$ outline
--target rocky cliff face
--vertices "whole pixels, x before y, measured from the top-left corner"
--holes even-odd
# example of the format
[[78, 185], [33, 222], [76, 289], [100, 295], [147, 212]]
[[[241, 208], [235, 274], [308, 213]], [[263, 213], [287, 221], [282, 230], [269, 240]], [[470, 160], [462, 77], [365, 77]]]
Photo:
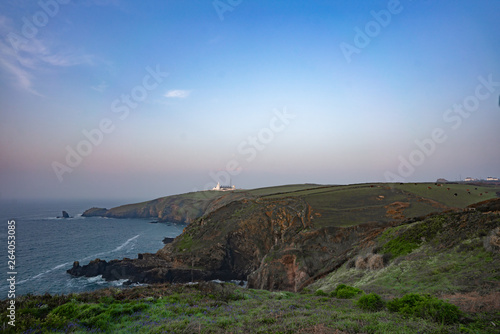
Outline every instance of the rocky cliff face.
[[171, 281], [185, 282], [202, 279], [248, 279], [250, 287], [274, 290], [283, 290], [296, 291], [317, 276], [327, 273], [344, 263], [359, 241], [377, 234], [383, 227], [373, 223], [346, 228], [334, 227], [316, 229], [314, 225], [315, 213], [307, 202], [299, 198], [287, 198], [278, 200], [250, 199], [235, 200], [223, 205], [188, 225], [182, 234], [155, 254], [141, 254], [138, 259], [106, 262], [98, 259], [82, 267], [77, 263], [68, 272], [76, 276], [93, 276], [101, 274], [105, 279], [127, 279], [131, 281], [145, 283]]

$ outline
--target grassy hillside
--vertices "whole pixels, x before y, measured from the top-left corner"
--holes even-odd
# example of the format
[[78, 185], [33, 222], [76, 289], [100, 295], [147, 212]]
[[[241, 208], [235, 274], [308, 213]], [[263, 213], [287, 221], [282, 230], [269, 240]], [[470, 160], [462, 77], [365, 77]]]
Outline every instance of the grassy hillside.
[[451, 209], [462, 208], [474, 203], [497, 197], [496, 192], [500, 191], [500, 186], [474, 186], [463, 184], [444, 184], [439, 186], [433, 183], [384, 184], [364, 184], [341, 186], [288, 186], [259, 189], [258, 192], [262, 198], [274, 199], [289, 197], [299, 197], [305, 199], [318, 214], [314, 224], [318, 226], [349, 226], [372, 221], [380, 222], [401, 221], [406, 218], [426, 215], [433, 212], [440, 212]]
[[428, 293], [456, 300], [469, 300], [476, 309], [500, 311], [500, 215], [496, 213], [487, 213], [471, 211], [431, 216], [424, 220], [388, 228], [370, 244], [363, 248], [339, 269], [311, 285], [309, 289], [315, 290], [319, 289], [326, 292], [332, 291], [340, 284], [346, 284], [386, 296], [400, 296], [410, 293]]
[[[433, 300], [433, 304], [457, 317], [442, 318], [454, 321], [441, 321], [428, 315], [410, 316], [393, 311], [384, 306], [385, 300], [374, 310], [362, 309], [367, 305], [359, 301], [367, 300], [371, 295], [359, 294], [354, 296], [314, 293], [269, 292], [264, 290], [244, 289], [231, 284], [201, 283], [194, 285], [167, 285], [140, 287], [129, 289], [108, 289], [95, 292], [60, 296], [26, 296], [18, 299], [16, 328], [4, 327], [4, 333], [51, 333], [55, 332], [70, 333], [270, 333], [329, 333], [333, 334], [356, 333], [399, 333], [403, 334], [426, 333], [496, 333], [498, 320], [490, 315], [485, 315], [461, 313], [448, 304]], [[6, 318], [6, 301], [1, 304], [2, 319]]]

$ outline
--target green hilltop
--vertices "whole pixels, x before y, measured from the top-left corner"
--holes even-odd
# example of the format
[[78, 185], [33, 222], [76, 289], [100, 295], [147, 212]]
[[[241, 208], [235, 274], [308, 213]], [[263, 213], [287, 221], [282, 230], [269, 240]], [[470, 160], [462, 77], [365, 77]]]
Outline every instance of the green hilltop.
[[149, 201], [121, 206], [100, 212], [100, 215], [117, 218], [150, 218], [173, 222], [188, 223], [228, 203], [238, 200], [258, 200], [290, 198], [300, 198], [305, 200], [314, 210], [316, 214], [316, 224], [324, 226], [347, 226], [374, 221], [385, 222], [394, 220], [399, 221], [409, 218], [447, 210], [463, 208], [471, 204], [497, 197], [496, 193], [500, 191], [500, 186], [481, 185], [425, 183], [370, 183], [350, 185], [323, 185], [305, 184], [289, 185], [261, 188], [250, 190], [239, 190], [223, 192], [215, 191], [202, 191], [164, 197]]

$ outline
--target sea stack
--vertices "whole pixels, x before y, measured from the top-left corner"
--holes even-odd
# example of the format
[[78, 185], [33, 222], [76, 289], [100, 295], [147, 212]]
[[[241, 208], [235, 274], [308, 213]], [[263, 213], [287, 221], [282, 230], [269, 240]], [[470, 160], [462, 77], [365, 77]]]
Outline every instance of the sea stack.
[[63, 210], [62, 212], [62, 216], [57, 216], [57, 218], [71, 218], [67, 212]]

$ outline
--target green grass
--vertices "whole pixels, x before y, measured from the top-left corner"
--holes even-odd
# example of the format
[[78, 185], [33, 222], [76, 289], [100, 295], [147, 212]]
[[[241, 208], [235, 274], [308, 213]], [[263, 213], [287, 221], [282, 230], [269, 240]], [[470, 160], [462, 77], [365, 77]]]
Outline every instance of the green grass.
[[414, 223], [409, 226], [405, 226], [396, 228], [389, 228], [384, 232], [383, 239], [387, 239], [389, 235], [391, 236], [390, 240], [383, 246], [381, 251], [384, 253], [388, 253], [395, 257], [409, 254], [427, 240], [431, 240], [438, 232], [443, 230], [443, 224], [445, 223], [445, 219], [440, 216], [436, 216], [423, 221]]
[[187, 251], [190, 252], [193, 246], [193, 239], [191, 235], [187, 234], [184, 234], [179, 237], [180, 238], [178, 242], [177, 243], [177, 247], [179, 252]]
[[294, 195], [301, 192], [319, 188], [330, 187], [328, 186], [319, 185], [311, 184], [296, 184], [292, 185], [287, 185], [270, 187], [260, 188], [249, 190], [244, 191], [255, 196], [263, 197], [267, 196], [272, 197], [272, 196], [283, 197], [287, 196]]
[[[350, 333], [415, 333], [419, 332], [432, 333], [441, 332], [456, 333], [461, 332], [492, 333], [496, 329], [489, 317], [469, 315], [470, 319], [466, 324], [453, 321], [443, 323], [440, 318], [430, 317], [410, 317], [404, 312], [386, 310], [383, 305], [386, 301], [373, 294], [364, 295], [355, 300], [335, 298], [304, 293], [274, 292], [239, 288], [231, 284], [204, 283], [192, 286], [178, 285], [170, 285], [139, 287], [121, 290], [109, 289], [88, 293], [76, 294], [65, 296], [27, 296], [18, 298], [17, 310], [18, 314], [15, 330], [8, 327], [5, 333], [38, 332], [48, 332], [85, 333], [90, 332], [121, 333], [162, 333], [166, 332], [183, 333], [265, 333], [329, 332], [342, 331]], [[426, 308], [431, 313], [438, 309], [444, 309], [441, 304]], [[5, 305], [6, 301], [2, 301], [2, 318], [5, 318]], [[27, 310], [44, 310], [40, 312], [27, 312]]]

